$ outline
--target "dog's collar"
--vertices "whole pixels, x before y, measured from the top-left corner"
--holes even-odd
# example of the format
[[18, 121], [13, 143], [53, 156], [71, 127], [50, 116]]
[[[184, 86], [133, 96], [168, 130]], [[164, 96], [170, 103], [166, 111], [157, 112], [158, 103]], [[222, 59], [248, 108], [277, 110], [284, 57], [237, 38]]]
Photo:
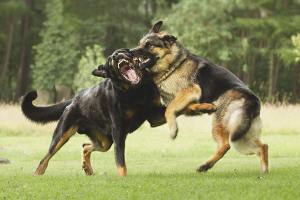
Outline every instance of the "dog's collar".
[[159, 83], [163, 81], [169, 77], [179, 66], [180, 68], [180, 65], [176, 67], [171, 67], [170, 69], [166, 70], [166, 73], [158, 80], [154, 82]]
[[156, 84], [161, 82], [165, 80], [178, 68], [179, 68], [186, 59], [182, 59], [184, 60], [181, 60], [180, 64], [175, 66], [170, 67], [172, 68], [167, 69], [165, 74], [159, 79], [156, 81], [155, 82]]

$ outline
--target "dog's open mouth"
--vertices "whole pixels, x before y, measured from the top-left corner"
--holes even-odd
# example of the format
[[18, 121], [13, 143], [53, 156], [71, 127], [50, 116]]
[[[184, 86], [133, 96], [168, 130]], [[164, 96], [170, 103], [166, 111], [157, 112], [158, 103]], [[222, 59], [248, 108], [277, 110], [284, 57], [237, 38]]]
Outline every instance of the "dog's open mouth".
[[147, 56], [141, 56], [139, 57], [134, 57], [134, 59], [139, 61], [139, 66], [146, 63], [150, 61], [150, 58]]
[[123, 58], [118, 61], [118, 68], [120, 71], [122, 75], [125, 79], [129, 81], [133, 84], [135, 84], [139, 83], [140, 79], [140, 78], [136, 72], [134, 67], [133, 63]]

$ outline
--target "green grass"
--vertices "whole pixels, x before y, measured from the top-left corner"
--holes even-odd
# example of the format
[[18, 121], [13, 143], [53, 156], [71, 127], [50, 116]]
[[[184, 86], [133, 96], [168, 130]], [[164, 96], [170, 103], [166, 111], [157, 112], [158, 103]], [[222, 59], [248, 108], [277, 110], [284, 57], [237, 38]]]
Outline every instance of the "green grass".
[[[151, 129], [148, 124], [144, 124], [139, 130], [129, 135], [126, 141], [126, 162], [128, 170], [128, 178], [118, 178], [113, 148], [106, 153], [96, 152], [92, 153], [92, 165], [95, 172], [94, 176], [86, 176], [81, 169], [82, 150], [81, 145], [89, 139], [85, 136], [75, 135], [51, 160], [44, 176], [34, 176], [33, 173], [40, 161], [46, 154], [51, 140], [50, 127], [53, 131], [56, 124], [49, 124], [46, 128], [27, 122], [29, 129], [23, 125], [24, 133], [19, 135], [4, 133], [0, 130], [0, 145], [5, 149], [0, 151], [0, 157], [9, 159], [11, 164], [0, 164], [0, 199], [114, 199], [300, 199], [300, 193], [300, 148], [299, 143], [300, 139], [299, 124], [282, 124], [282, 132], [274, 132], [270, 127], [271, 122], [277, 117], [263, 120], [265, 124], [261, 139], [269, 145], [269, 154], [270, 174], [260, 175], [260, 163], [256, 156], [246, 156], [238, 153], [232, 148], [209, 172], [197, 173], [196, 169], [215, 153], [217, 146], [210, 133], [211, 124], [210, 117], [205, 116], [198, 118], [183, 118], [179, 120], [180, 130], [176, 140], [170, 140], [166, 126]], [[42, 131], [30, 134], [30, 130], [35, 128]], [[17, 124], [11, 129], [19, 130], [21, 126]]]

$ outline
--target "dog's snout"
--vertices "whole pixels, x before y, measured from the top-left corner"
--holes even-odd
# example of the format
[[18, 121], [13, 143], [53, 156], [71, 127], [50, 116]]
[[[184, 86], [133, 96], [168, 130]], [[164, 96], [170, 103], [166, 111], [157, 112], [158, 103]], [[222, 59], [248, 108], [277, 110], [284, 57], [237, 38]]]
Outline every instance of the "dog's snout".
[[116, 51], [113, 55], [113, 59], [117, 59], [115, 58], [119, 55]]
[[134, 48], [136, 49], [131, 49], [130, 51], [131, 55], [136, 56], [140, 54], [142, 54], [142, 49], [138, 49]]
[[132, 55], [136, 55], [137, 53], [137, 49], [130, 49], [130, 54]]

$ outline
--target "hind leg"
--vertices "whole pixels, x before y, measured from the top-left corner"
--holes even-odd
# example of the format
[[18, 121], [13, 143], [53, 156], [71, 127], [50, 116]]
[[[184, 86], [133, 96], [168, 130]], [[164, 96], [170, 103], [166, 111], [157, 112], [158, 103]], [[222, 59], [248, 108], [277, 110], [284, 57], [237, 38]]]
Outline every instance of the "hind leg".
[[227, 152], [230, 148], [229, 140], [229, 136], [227, 131], [221, 123], [217, 123], [216, 120], [216, 115], [214, 115], [213, 128], [213, 136], [215, 140], [218, 144], [217, 152], [216, 153], [213, 157], [206, 161], [206, 163], [200, 166], [197, 170], [199, 172], [201, 172], [206, 171], [214, 166], [216, 162], [220, 160]]
[[261, 167], [260, 172], [263, 173], [267, 173], [269, 172], [268, 163], [268, 145], [261, 142], [259, 138], [260, 138], [262, 125], [260, 117], [257, 117], [253, 119], [249, 129], [244, 136], [243, 136], [236, 140], [232, 139], [235, 137], [231, 137], [231, 142], [235, 149], [241, 153], [247, 155], [256, 154], [260, 160], [261, 163]]
[[259, 140], [258, 140], [254, 142], [258, 145], [259, 149], [256, 153], [256, 154], [259, 158], [261, 163], [261, 168], [260, 173], [269, 173], [268, 162], [268, 145], [263, 143]]
[[84, 143], [83, 146], [83, 157], [82, 168], [84, 171], [86, 175], [90, 175], [94, 174], [91, 164], [91, 159], [90, 161], [91, 153], [94, 151], [98, 151], [105, 152], [109, 150], [112, 144], [112, 141], [106, 135], [101, 132], [96, 130], [92, 130], [89, 134], [92, 140], [91, 142]]
[[48, 165], [49, 160], [53, 157], [56, 152], [69, 140], [69, 138], [75, 134], [78, 128], [77, 126], [71, 126], [67, 131], [63, 131], [58, 137], [54, 138], [53, 139], [48, 152], [44, 158], [41, 161], [39, 165], [34, 174], [35, 175], [43, 175]]
[[268, 145], [263, 143], [257, 138], [250, 137], [252, 136], [250, 135], [254, 133], [250, 131], [242, 138], [236, 141], [232, 142], [232, 144], [239, 152], [243, 154], [248, 155], [256, 154], [260, 160], [261, 166], [260, 173], [269, 173], [268, 160]]
[[71, 108], [69, 109], [64, 111], [64, 112], [59, 121], [53, 136], [51, 144], [47, 154], [46, 155], [40, 162], [40, 163], [34, 174], [37, 175], [43, 175], [48, 165], [49, 160], [55, 155], [55, 154], [69, 139], [71, 137], [76, 133], [78, 129], [78, 125], [74, 124], [77, 115], [73, 113], [75, 110]]

